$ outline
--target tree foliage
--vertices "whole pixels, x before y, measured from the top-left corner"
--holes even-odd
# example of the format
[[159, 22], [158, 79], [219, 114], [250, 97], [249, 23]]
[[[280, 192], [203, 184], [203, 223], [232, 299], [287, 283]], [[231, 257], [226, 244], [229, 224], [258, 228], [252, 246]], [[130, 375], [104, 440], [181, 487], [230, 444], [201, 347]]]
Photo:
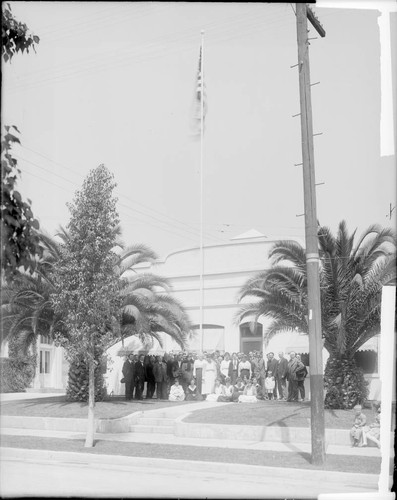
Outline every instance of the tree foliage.
[[42, 256], [42, 249], [37, 231], [40, 223], [34, 218], [31, 207], [31, 200], [23, 201], [21, 194], [16, 188], [17, 177], [21, 174], [17, 164], [17, 160], [13, 157], [11, 149], [14, 143], [20, 143], [19, 139], [15, 134], [19, 132], [16, 126], [5, 126], [5, 131], [1, 143], [1, 177], [2, 181], [1, 196], [1, 235], [2, 257], [2, 268], [7, 280], [17, 275], [20, 267], [31, 272], [36, 268], [36, 257]]
[[120, 281], [114, 270], [115, 255], [113, 250], [115, 246], [118, 223], [118, 215], [116, 209], [116, 200], [112, 195], [114, 187], [113, 177], [103, 164], [91, 171], [85, 180], [81, 191], [77, 192], [73, 203], [69, 204], [71, 218], [68, 227], [68, 236], [60, 249], [60, 257], [54, 273], [55, 292], [52, 296], [55, 313], [62, 316], [67, 334], [59, 336], [59, 340], [66, 348], [71, 360], [81, 355], [86, 362], [92, 361], [93, 349], [104, 350], [113, 334], [111, 326], [118, 322]]
[[[4, 272], [5, 278], [9, 280], [18, 274], [20, 266], [33, 273], [36, 262], [36, 257], [41, 255], [42, 249], [39, 244], [37, 232], [39, 224], [32, 214], [31, 200], [23, 201], [21, 194], [16, 189], [17, 178], [20, 174], [16, 159], [11, 152], [13, 144], [21, 142], [15, 134], [19, 132], [16, 126], [5, 126], [2, 136], [1, 149], [1, 178], [2, 182], [1, 195], [1, 256], [2, 260], [1, 267]], [[29, 52], [29, 48], [35, 49], [35, 44], [39, 43], [39, 37], [29, 33], [28, 27], [14, 18], [9, 4], [2, 4], [2, 55], [5, 62], [10, 61], [17, 52]]]
[[9, 3], [3, 4], [2, 11], [2, 56], [5, 62], [11, 61], [12, 57], [19, 52], [23, 53], [25, 49], [28, 54], [31, 47], [35, 52], [35, 44], [38, 44], [40, 40], [39, 37], [29, 32], [27, 25], [15, 19], [11, 10], [11, 5]]
[[[374, 225], [369, 227], [355, 245], [355, 232], [350, 236], [343, 220], [339, 226], [337, 236], [333, 236], [329, 228], [321, 226], [318, 231], [320, 263], [320, 275], [322, 334], [324, 346], [330, 354], [329, 363], [332, 367], [327, 370], [326, 385], [332, 389], [332, 407], [337, 402], [348, 408], [365, 398], [366, 391], [362, 373], [359, 377], [354, 368], [353, 356], [364, 343], [380, 332], [381, 293], [383, 285], [393, 282], [396, 277], [396, 238], [393, 230]], [[240, 291], [240, 300], [249, 299], [250, 301], [242, 304], [238, 314], [238, 319], [251, 318], [254, 324], [262, 316], [272, 320], [269, 326], [263, 333], [268, 339], [282, 331], [297, 329], [308, 333], [308, 304], [305, 249], [293, 241], [281, 241], [276, 243], [269, 253], [273, 266], [247, 281]], [[352, 379], [344, 368], [347, 366], [356, 374]]]

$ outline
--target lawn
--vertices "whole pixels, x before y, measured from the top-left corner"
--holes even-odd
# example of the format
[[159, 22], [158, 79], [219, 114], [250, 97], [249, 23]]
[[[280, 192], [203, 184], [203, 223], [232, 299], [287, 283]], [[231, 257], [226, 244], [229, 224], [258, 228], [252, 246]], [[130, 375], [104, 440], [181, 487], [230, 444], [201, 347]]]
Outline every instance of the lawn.
[[104, 441], [97, 441], [95, 447], [88, 449], [84, 447], [84, 440], [73, 440], [24, 436], [14, 436], [2, 435], [1, 446], [26, 449], [33, 449], [76, 452], [90, 454], [102, 454], [135, 457], [162, 458], [178, 460], [192, 460], [277, 467], [306, 469], [313, 470], [324, 469], [328, 471], [334, 471], [373, 474], [379, 474], [381, 459], [377, 457], [362, 457], [352, 460], [352, 456], [334, 455], [327, 455], [325, 467], [314, 466], [310, 462], [310, 454], [303, 452], [279, 452], [241, 449], [237, 450], [224, 448], [208, 448], [192, 446], [145, 443], [131, 443]]
[[[256, 404], [244, 404], [232, 403], [215, 407], [210, 407], [194, 411], [184, 419], [184, 422], [210, 424], [253, 425], [264, 426], [310, 427], [310, 403], [291, 403], [275, 401], [260, 401]], [[1, 406], [1, 415], [18, 416], [66, 418], [87, 418], [88, 407], [86, 403], [74, 402], [67, 401], [65, 396], [39, 398], [30, 400], [3, 402]], [[138, 411], [145, 411], [182, 405], [186, 405], [186, 414], [190, 411], [189, 406], [192, 402], [173, 402], [152, 400], [134, 401], [127, 401], [122, 397], [113, 397], [110, 401], [96, 402], [95, 409], [96, 418], [119, 418]], [[350, 429], [354, 419], [354, 410], [325, 410], [325, 427], [331, 428]], [[371, 409], [363, 409], [369, 423], [374, 420], [375, 414]]]
[[[290, 403], [278, 401], [260, 401], [255, 404], [245, 404], [231, 403], [227, 405], [194, 411], [184, 419], [184, 422], [209, 424], [210, 423], [233, 425], [273, 426], [300, 427], [310, 427], [310, 402], [298, 403]], [[351, 429], [354, 419], [354, 410], [325, 410], [325, 428]], [[363, 409], [369, 423], [374, 422], [375, 414], [371, 409]]]
[[[66, 396], [58, 396], [54, 397], [41, 398], [19, 401], [14, 401], [2, 402], [0, 411], [1, 415], [16, 416], [42, 417], [63, 418], [87, 418], [88, 407], [87, 403], [75, 402], [67, 401]], [[137, 401], [127, 401], [122, 397], [117, 396], [108, 401], [97, 402], [95, 406], [95, 417], [112, 419], [126, 416], [137, 411], [146, 411], [178, 405], [188, 405], [192, 402], [179, 402], [157, 401], [157, 399]]]

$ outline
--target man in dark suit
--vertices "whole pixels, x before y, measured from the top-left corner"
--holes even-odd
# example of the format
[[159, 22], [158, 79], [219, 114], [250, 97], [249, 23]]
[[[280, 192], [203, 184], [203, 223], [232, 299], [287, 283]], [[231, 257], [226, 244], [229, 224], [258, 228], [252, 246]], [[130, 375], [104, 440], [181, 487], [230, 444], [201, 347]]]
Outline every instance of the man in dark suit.
[[156, 356], [156, 362], [153, 367], [153, 373], [155, 378], [156, 384], [156, 394], [158, 400], [164, 400], [168, 399], [167, 388], [167, 366], [166, 362], [162, 360], [161, 356]]
[[134, 369], [133, 356], [134, 355], [130, 354], [125, 361], [122, 368], [122, 373], [124, 378], [125, 386], [125, 394], [126, 400], [133, 400], [134, 384], [134, 374], [135, 370]]
[[238, 375], [238, 370], [239, 364], [238, 357], [236, 353], [232, 353], [232, 358], [229, 365], [228, 374], [231, 380], [231, 384], [234, 385], [236, 382]]
[[[276, 377], [277, 365], [278, 363], [276, 359], [274, 358], [274, 354], [275, 353], [271, 352], [267, 355], [268, 362], [267, 360], [266, 375], [267, 377], [270, 372], [275, 379]], [[277, 397], [277, 384], [275, 384], [275, 387], [273, 391], [273, 397], [276, 401]]]
[[283, 351], [278, 353], [279, 358], [276, 371], [276, 381], [278, 393], [278, 400], [287, 400], [287, 383], [286, 383], [288, 368], [288, 360], [284, 356]]
[[135, 377], [134, 375], [135, 383], [135, 399], [137, 400], [141, 400], [143, 399], [143, 395], [145, 376], [144, 355], [139, 356], [139, 360], [135, 365]]
[[287, 376], [288, 380], [288, 396], [287, 401], [291, 402], [298, 401], [298, 388], [297, 371], [302, 369], [304, 367], [303, 363], [296, 358], [296, 353], [292, 351], [289, 353], [290, 359], [288, 363], [288, 372]]

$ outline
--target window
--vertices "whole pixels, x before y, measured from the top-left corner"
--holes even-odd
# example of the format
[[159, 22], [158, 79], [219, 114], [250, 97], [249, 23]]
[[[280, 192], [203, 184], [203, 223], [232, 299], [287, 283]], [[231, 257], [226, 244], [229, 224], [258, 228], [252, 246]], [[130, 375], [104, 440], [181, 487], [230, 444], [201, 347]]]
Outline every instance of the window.
[[52, 343], [52, 341], [49, 335], [40, 335], [40, 340], [41, 344], [46, 344], [51, 345]]
[[43, 374], [49, 374], [50, 372], [50, 351], [44, 350], [40, 350], [40, 373]]
[[368, 351], [359, 351], [355, 353], [354, 358], [356, 362], [357, 367], [361, 368], [365, 374], [376, 374], [378, 371], [378, 353], [369, 349]]

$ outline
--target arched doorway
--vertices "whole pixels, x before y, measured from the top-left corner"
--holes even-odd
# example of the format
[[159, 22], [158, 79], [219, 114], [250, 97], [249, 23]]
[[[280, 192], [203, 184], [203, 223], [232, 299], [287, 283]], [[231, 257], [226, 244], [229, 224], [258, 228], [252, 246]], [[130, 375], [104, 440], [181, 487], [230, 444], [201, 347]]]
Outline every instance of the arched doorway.
[[257, 323], [255, 329], [251, 330], [249, 322], [240, 325], [240, 352], [247, 354], [252, 351], [256, 350], [261, 352], [263, 349], [263, 327], [261, 323]]

